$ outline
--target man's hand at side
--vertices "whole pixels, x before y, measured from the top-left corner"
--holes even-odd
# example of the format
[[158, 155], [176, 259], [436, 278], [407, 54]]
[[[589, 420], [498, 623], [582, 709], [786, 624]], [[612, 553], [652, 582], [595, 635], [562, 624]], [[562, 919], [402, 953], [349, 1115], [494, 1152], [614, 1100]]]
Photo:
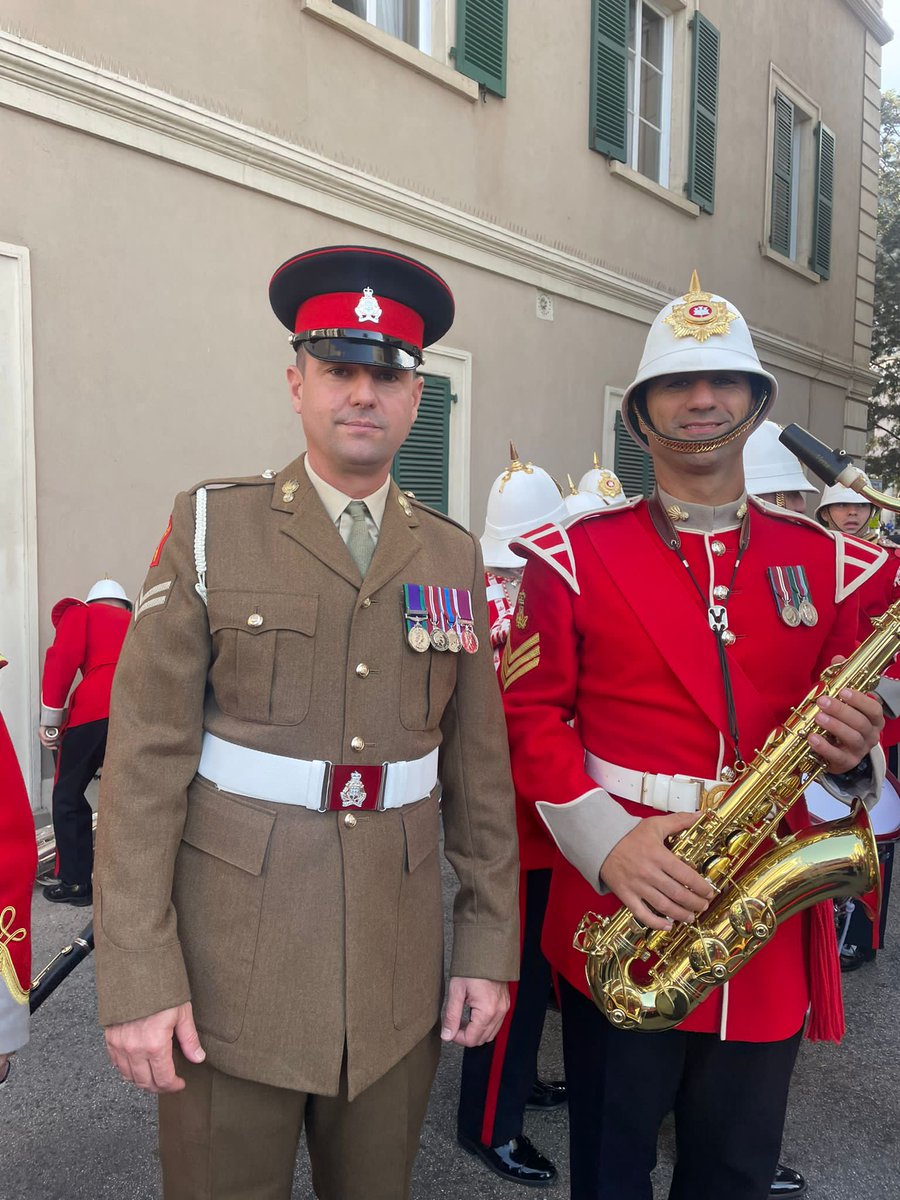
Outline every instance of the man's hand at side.
[[673, 921], [692, 921], [696, 915], [704, 911], [716, 893], [707, 881], [666, 847], [665, 840], [687, 829], [697, 820], [699, 813], [672, 813], [644, 819], [615, 845], [603, 862], [600, 871], [602, 881], [644, 925], [654, 929], [669, 929]]
[[[449, 982], [447, 999], [442, 1020], [441, 1040], [452, 1041], [463, 1046], [476, 1046], [491, 1041], [496, 1035], [509, 1007], [508, 985], [504, 982], [462, 977], [452, 977]], [[466, 1006], [471, 1010], [467, 1021], [463, 1022], [463, 1013]]]
[[173, 1037], [177, 1038], [181, 1050], [189, 1061], [200, 1064], [206, 1057], [193, 1019], [191, 1002], [187, 1002], [177, 1007], [167, 1009], [147, 1017], [106, 1027], [105, 1034], [108, 1054], [113, 1064], [124, 1078], [145, 1091], [156, 1094], [181, 1091], [185, 1086], [184, 1080], [176, 1075], [172, 1049]]

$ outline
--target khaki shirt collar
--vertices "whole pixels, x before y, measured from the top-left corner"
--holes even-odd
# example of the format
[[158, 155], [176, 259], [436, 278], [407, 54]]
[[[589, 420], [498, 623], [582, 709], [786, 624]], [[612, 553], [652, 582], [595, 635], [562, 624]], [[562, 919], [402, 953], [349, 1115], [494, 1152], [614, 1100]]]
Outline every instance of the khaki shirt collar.
[[[307, 454], [304, 458], [305, 469], [312, 485], [334, 525], [339, 525], [341, 516], [352, 498], [339, 491], [320, 477], [311, 466]], [[372, 494], [361, 498], [366, 505], [376, 527], [379, 531], [383, 520], [387, 497], [390, 489], [391, 479], [389, 474], [384, 483]]]
[[736, 500], [727, 504], [718, 506], [707, 506], [680, 500], [660, 488], [658, 492], [661, 502], [677, 532], [719, 533], [738, 528], [747, 510], [747, 497], [745, 492]]

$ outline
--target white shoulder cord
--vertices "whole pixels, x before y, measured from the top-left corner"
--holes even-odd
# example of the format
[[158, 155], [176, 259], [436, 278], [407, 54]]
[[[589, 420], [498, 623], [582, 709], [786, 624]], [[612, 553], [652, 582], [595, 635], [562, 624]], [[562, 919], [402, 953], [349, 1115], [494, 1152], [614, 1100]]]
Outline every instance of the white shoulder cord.
[[207, 567], [206, 554], [207, 506], [207, 489], [202, 487], [197, 489], [196, 496], [195, 530], [194, 535], [194, 552], [195, 564], [198, 578], [195, 589], [205, 605], [208, 605], [206, 582], [206, 571]]

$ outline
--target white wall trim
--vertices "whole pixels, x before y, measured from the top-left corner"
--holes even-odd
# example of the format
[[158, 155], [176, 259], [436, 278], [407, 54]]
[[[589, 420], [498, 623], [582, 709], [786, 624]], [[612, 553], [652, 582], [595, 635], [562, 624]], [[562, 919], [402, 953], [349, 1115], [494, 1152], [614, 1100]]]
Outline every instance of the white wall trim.
[[472, 361], [470, 352], [437, 345], [426, 349], [423, 367], [425, 372], [447, 377], [456, 398], [450, 413], [450, 438], [448, 472], [448, 515], [467, 528], [469, 527], [470, 503]]
[[33, 808], [40, 807], [40, 750], [36, 734], [39, 710], [37, 543], [30, 265], [28, 248], [0, 242], [0, 343], [4, 348], [0, 379], [0, 426], [3, 430], [4, 451], [0, 465], [0, 576], [3, 580], [3, 602], [0, 606], [0, 649], [10, 661], [0, 676], [0, 707], [12, 738]]
[[[0, 32], [0, 105], [164, 159], [403, 242], [647, 325], [672, 295], [668, 290], [624, 275], [602, 265], [333, 160], [228, 117], [8, 33]], [[752, 329], [758, 351], [768, 363], [839, 386], [861, 385], [871, 391], [875, 377], [867, 368], [769, 332]]]
[[891, 28], [881, 15], [868, 0], [845, 0], [846, 4], [868, 30], [882, 46], [891, 41], [894, 35]]

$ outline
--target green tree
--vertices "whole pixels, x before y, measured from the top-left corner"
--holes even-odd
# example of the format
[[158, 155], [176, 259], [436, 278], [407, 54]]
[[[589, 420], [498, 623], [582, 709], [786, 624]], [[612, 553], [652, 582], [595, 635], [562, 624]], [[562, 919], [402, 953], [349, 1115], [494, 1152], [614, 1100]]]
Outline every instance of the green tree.
[[900, 94], [887, 90], [882, 97], [882, 116], [879, 181], [878, 225], [876, 247], [875, 292], [872, 350], [872, 366], [880, 377], [869, 407], [869, 440], [867, 467], [872, 476], [880, 477], [884, 486], [900, 487]]

